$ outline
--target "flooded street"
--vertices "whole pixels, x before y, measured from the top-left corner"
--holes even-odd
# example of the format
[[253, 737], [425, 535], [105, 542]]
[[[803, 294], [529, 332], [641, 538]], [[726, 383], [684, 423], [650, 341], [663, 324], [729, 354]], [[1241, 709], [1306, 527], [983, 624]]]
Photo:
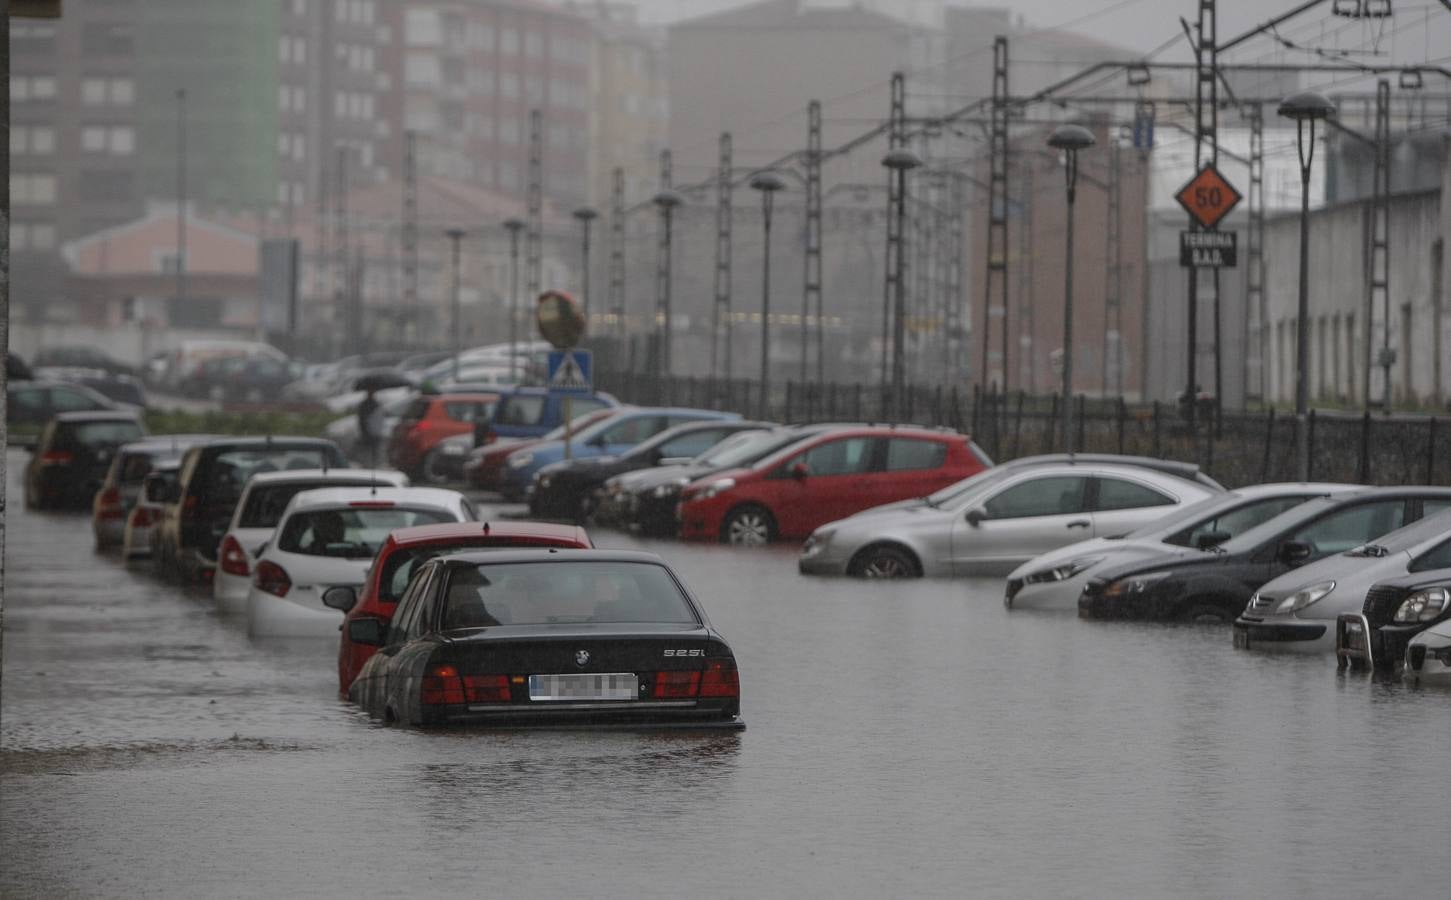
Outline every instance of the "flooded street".
[[17, 475], [25, 457], [11, 453], [2, 721], [0, 725], [0, 896], [876, 896], [891, 895], [1090, 896], [1445, 896], [1451, 695], [1338, 677], [1332, 658], [1277, 658], [1233, 652], [1227, 629], [1095, 625], [1068, 615], [1008, 614], [999, 581], [889, 584], [803, 579], [792, 546], [759, 552], [638, 540], [603, 530], [593, 534], [601, 547], [646, 547], [664, 554], [689, 580], [740, 658], [745, 733], [419, 732], [379, 727], [337, 698], [333, 643], [251, 641], [242, 622], [217, 615], [208, 592], [182, 590], [92, 551], [87, 517], [26, 512]]

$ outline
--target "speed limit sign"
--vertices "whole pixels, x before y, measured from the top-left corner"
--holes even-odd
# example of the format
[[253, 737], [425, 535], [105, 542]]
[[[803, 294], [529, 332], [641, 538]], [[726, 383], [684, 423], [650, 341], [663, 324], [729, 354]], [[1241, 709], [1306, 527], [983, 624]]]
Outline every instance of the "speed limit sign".
[[1219, 172], [1213, 165], [1206, 165], [1175, 195], [1178, 202], [1203, 228], [1212, 229], [1240, 202], [1242, 196]]

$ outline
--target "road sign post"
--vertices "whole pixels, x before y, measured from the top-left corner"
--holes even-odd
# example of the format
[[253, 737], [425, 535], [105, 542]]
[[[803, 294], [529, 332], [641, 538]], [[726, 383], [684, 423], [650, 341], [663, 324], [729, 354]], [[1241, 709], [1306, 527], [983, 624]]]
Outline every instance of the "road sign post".
[[1213, 230], [1218, 224], [1241, 200], [1242, 196], [1213, 165], [1205, 165], [1176, 195], [1176, 199], [1202, 229]]

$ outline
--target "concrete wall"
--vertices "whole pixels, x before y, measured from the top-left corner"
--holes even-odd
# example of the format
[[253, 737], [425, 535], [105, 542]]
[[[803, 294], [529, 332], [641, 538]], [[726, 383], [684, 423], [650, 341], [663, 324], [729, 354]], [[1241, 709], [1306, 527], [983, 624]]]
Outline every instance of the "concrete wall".
[[[1313, 401], [1359, 404], [1366, 394], [1366, 325], [1369, 317], [1373, 360], [1385, 338], [1385, 321], [1382, 309], [1368, 310], [1367, 265], [1368, 203], [1354, 202], [1311, 211], [1309, 252], [1310, 340], [1310, 390]], [[1434, 245], [1446, 235], [1447, 224], [1442, 202], [1444, 189], [1394, 196], [1390, 205], [1389, 242], [1390, 347], [1398, 357], [1390, 372], [1394, 402], [1399, 404], [1442, 403], [1447, 390], [1445, 366], [1439, 362], [1447, 347], [1445, 300], [1433, 297], [1433, 263], [1445, 271], [1444, 252], [1438, 261]], [[1269, 397], [1278, 403], [1293, 404], [1300, 244], [1298, 215], [1280, 215], [1266, 224], [1266, 294], [1269, 324]], [[1370, 397], [1378, 403], [1383, 394], [1383, 371], [1376, 365], [1369, 374]]]

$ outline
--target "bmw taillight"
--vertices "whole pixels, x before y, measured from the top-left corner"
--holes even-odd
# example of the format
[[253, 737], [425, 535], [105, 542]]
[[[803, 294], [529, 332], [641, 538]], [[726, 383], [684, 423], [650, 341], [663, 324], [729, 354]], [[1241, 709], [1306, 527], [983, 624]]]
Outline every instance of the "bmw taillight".
[[119, 488], [114, 486], [102, 490], [98, 495], [96, 503], [98, 517], [104, 519], [121, 518], [125, 513]]
[[292, 586], [288, 573], [280, 566], [270, 561], [262, 561], [256, 568], [253, 578], [254, 586], [267, 593], [279, 597], [285, 597]]
[[511, 698], [508, 675], [477, 675], [461, 676], [456, 666], [449, 664], [437, 664], [430, 667], [422, 680], [420, 701], [424, 705], [452, 705], [469, 703], [508, 702]]
[[734, 659], [721, 659], [709, 660], [701, 679], [699, 697], [740, 697], [738, 673]]
[[652, 699], [676, 699], [697, 697], [702, 674], [698, 671], [662, 671], [656, 673], [652, 693]]
[[234, 536], [228, 535], [223, 541], [218, 550], [218, 564], [223, 572], [230, 575], [245, 577], [249, 575], [250, 571], [246, 552]]
[[68, 465], [73, 461], [74, 455], [67, 451], [60, 451], [52, 450], [41, 454], [38, 460], [40, 465]]
[[511, 698], [511, 691], [508, 677], [503, 675], [474, 675], [463, 677], [464, 689], [467, 701], [471, 703], [494, 702], [508, 702]]

